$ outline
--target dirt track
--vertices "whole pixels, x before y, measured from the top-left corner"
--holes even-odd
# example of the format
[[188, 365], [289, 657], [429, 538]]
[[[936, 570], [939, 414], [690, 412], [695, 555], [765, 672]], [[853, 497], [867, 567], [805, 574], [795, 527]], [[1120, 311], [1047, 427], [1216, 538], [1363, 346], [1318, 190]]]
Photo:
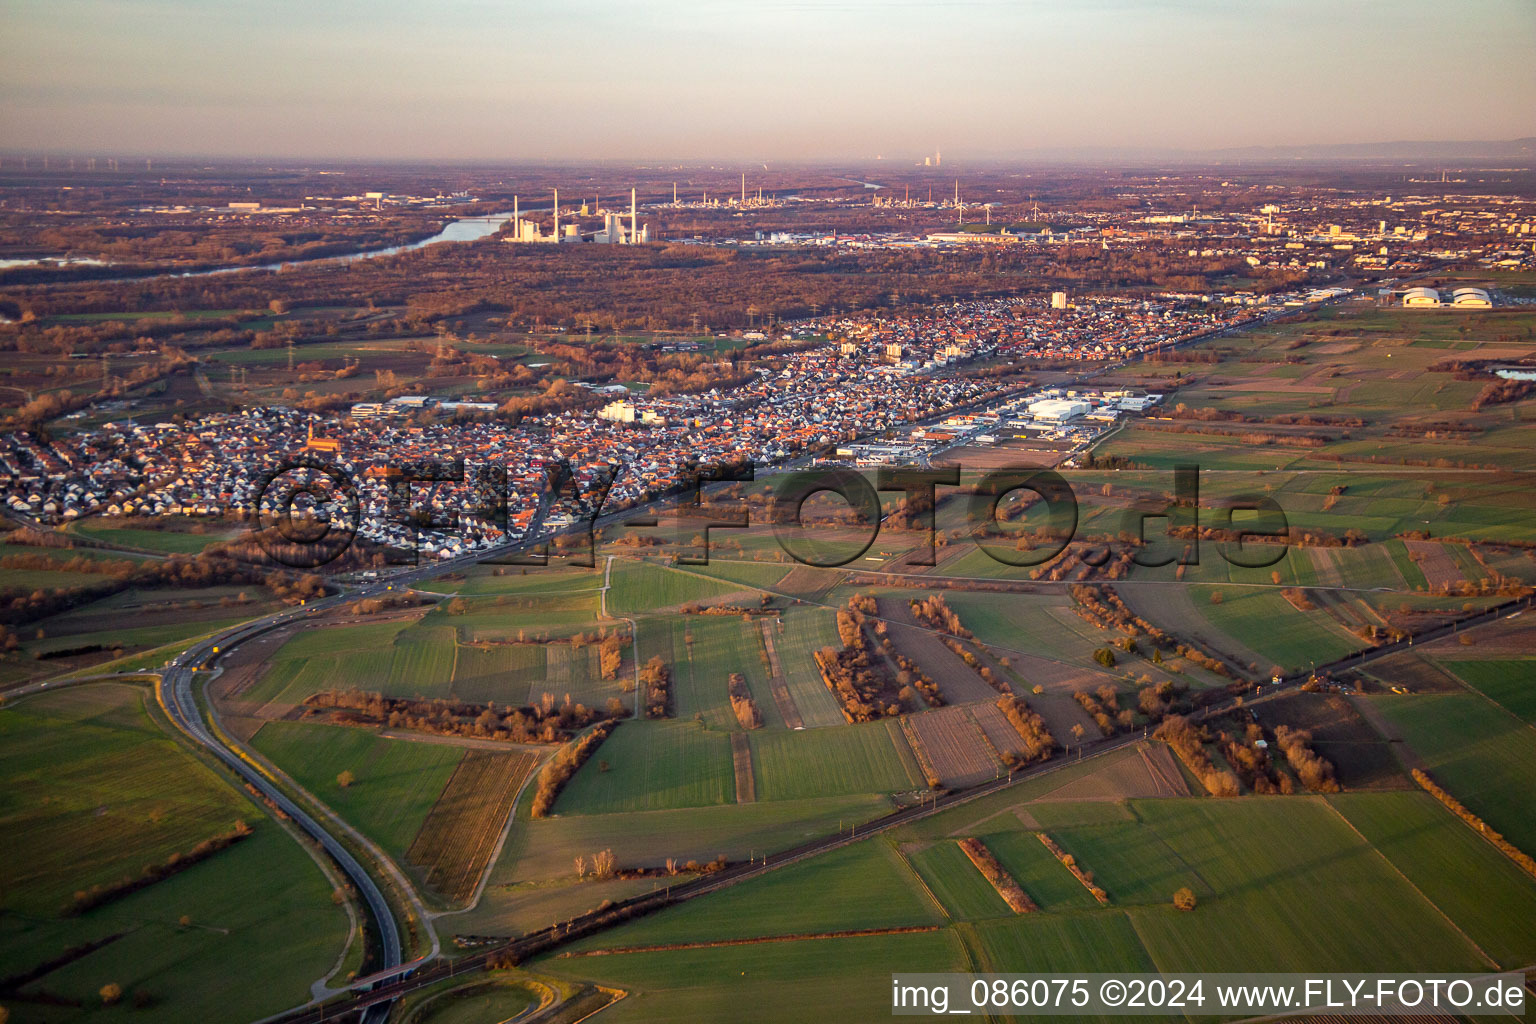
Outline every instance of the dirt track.
[[761, 619], [760, 624], [762, 638], [769, 662], [770, 677], [769, 681], [770, 689], [781, 718], [787, 728], [795, 730], [804, 728], [803, 719], [787, 686], [774, 643], [773, 627], [767, 619]]
[[735, 732], [730, 735], [735, 786], [735, 799], [738, 804], [755, 802], [755, 780], [750, 745], [747, 735], [741, 732]]
[[996, 700], [997, 693], [950, 650], [925, 626], [919, 625], [905, 597], [882, 597], [877, 600], [878, 613], [889, 625], [891, 639], [896, 649], [917, 664], [921, 670], [938, 684], [948, 704]]

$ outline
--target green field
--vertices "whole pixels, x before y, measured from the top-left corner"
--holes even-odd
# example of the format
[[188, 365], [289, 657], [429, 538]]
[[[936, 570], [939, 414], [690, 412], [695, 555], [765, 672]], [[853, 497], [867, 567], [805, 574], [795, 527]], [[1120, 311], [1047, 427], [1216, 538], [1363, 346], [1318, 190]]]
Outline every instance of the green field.
[[1105, 634], [1070, 611], [1070, 600], [1060, 593], [1008, 595], [1006, 601], [987, 594], [945, 593], [945, 600], [977, 638], [998, 648], [1035, 654], [1091, 667], [1093, 650], [1104, 645]]
[[907, 861], [943, 906], [948, 917], [958, 920], [972, 920], [1002, 917], [1012, 913], [991, 884], [980, 872], [955, 842], [941, 841], [928, 846], [903, 853]]
[[749, 632], [757, 629], [756, 622], [742, 623], [737, 616], [692, 616], [673, 615], [643, 619], [640, 623], [640, 655], [642, 662], [657, 654], [671, 666], [675, 713], [681, 719], [701, 715], [707, 727], [717, 730], [738, 730], [739, 726], [728, 700], [728, 678], [733, 673], [748, 673], [761, 667], [756, 638]]
[[639, 614], [692, 602], [710, 601], [742, 590], [742, 586], [717, 581], [689, 572], [674, 570], [644, 562], [617, 559], [613, 562], [607, 601], [608, 612], [613, 615]]
[[[241, 699], [259, 703], [297, 704], [318, 691], [355, 688], [403, 697], [451, 697], [518, 707], [538, 700], [544, 691], [598, 708], [620, 692], [617, 682], [600, 678], [596, 644], [585, 644], [580, 650], [564, 642], [515, 642], [516, 628], [508, 639], [476, 641], [488, 616], [455, 616], [433, 611], [414, 624], [397, 621], [336, 626], [299, 632], [269, 656], [269, 664], [256, 684], [243, 694]], [[507, 615], [496, 616], [499, 631], [506, 632]], [[590, 612], [569, 612], [585, 622], [592, 621]]]
[[1035, 833], [1017, 828], [1004, 831], [990, 831], [999, 824], [993, 821], [980, 836], [1007, 871], [1042, 909], [1049, 912], [1078, 909], [1089, 910], [1098, 906], [1093, 897], [1038, 839]]
[[942, 913], [915, 883], [915, 876], [888, 842], [877, 840], [841, 848], [729, 888], [715, 896], [697, 899], [667, 909], [616, 930], [576, 943], [577, 949], [839, 931], [864, 928], [881, 928], [943, 923]]
[[795, 801], [777, 801], [719, 805], [623, 814], [569, 814], [531, 821], [521, 813], [504, 855], [493, 872], [493, 888], [565, 877], [573, 872], [572, 857], [612, 848], [620, 865], [658, 867], [668, 859], [708, 861], [724, 853], [732, 860], [787, 848], [819, 836], [833, 834], [850, 822], [867, 820], [891, 810], [888, 800], [873, 796], [854, 796]]
[[1175, 890], [1187, 886], [1196, 890], [1197, 895], [1205, 895], [1207, 890], [1200, 877], [1187, 866], [1155, 829], [1138, 822], [1053, 830], [1050, 835], [1084, 867], [1092, 871], [1115, 905], [1142, 904], [1166, 904]]
[[[1315, 663], [1324, 663], [1344, 656], [1364, 646], [1364, 642], [1351, 636], [1321, 611], [1303, 612], [1296, 609], [1278, 592], [1265, 589], [1192, 586], [1190, 599], [1194, 608], [1214, 630], [1233, 638], [1289, 671], [1303, 670]], [[1211, 595], [1220, 592], [1220, 603], [1212, 603]], [[1270, 665], [1259, 664], [1259, 671], [1267, 671]]]
[[409, 1017], [411, 1024], [479, 1024], [512, 1020], [539, 1003], [538, 994], [526, 985], [509, 980], [471, 982], [446, 992], [436, 994], [431, 998], [413, 1002], [413, 1010]]
[[924, 788], [925, 783], [905, 736], [893, 720], [883, 720], [872, 723], [802, 731], [758, 731], [750, 734], [758, 800], [786, 800], [855, 793], [893, 793]]
[[[0, 712], [0, 776], [8, 782], [0, 802], [0, 827], [7, 837], [7, 856], [0, 860], [0, 885], [6, 912], [0, 916], [0, 958], [9, 973], [28, 969], [80, 944], [121, 933], [122, 937], [45, 975], [26, 989], [79, 1000], [84, 1008], [50, 1010], [47, 1020], [86, 1019], [100, 986], [112, 982], [152, 1000], [154, 1020], [198, 1022], [219, 1018], [235, 1003], [254, 1014], [267, 1015], [307, 999], [310, 983], [328, 973], [347, 939], [347, 917], [330, 899], [332, 885], [294, 839], [239, 792], [165, 736], [144, 709], [147, 689], [94, 684], [32, 698]], [[75, 918], [60, 918], [59, 908], [74, 890], [117, 880], [229, 829], [237, 818], [253, 826], [255, 834], [194, 867]]]
[[[400, 861], [403, 857], [464, 753], [462, 748], [445, 744], [385, 739], [365, 729], [290, 722], [268, 722], [256, 733], [251, 745], [286, 773]], [[345, 770], [356, 776], [351, 785], [343, 787], [337, 777]]]
[[780, 582], [793, 566], [782, 562], [756, 562], [721, 558], [712, 553], [707, 565], [687, 567], [693, 572], [704, 574], [728, 583], [735, 583], [748, 588], [754, 587], [776, 590]]
[[620, 726], [565, 786], [554, 809], [560, 814], [604, 814], [625, 811], [647, 811], [732, 802], [736, 798], [728, 735], [706, 729], [691, 720], [633, 720]]
[[[818, 856], [585, 940], [577, 948], [590, 950], [850, 929], [943, 924], [943, 931], [910, 937], [937, 944], [927, 970], [1464, 970], [1524, 964], [1534, 952], [1530, 909], [1536, 886], [1420, 793], [1353, 794], [1326, 801], [1316, 797], [1136, 800], [1129, 805], [1135, 820], [1064, 827], [1052, 833], [1110, 890], [1113, 904], [1101, 909], [1014, 814], [996, 811], [1010, 793], [946, 812], [920, 825], [923, 832], [978, 833], [1045, 912], [1020, 916], [1007, 910], [949, 838], [897, 848], [914, 826]], [[635, 986], [634, 1019], [654, 1020], [663, 1008], [722, 1005], [745, 977], [769, 976], [787, 985], [797, 981], [816, 955], [909, 938], [821, 940], [548, 960], [543, 965], [559, 974]], [[850, 953], [838, 962], [852, 986], [840, 1012], [861, 1017], [886, 1012], [886, 997], [859, 986], [904, 967], [899, 957], [875, 963]], [[1168, 903], [1174, 887], [1194, 887], [1200, 906], [1181, 914]], [[732, 971], [717, 973], [698, 967], [729, 950]], [[909, 872], [915, 872], [946, 910], [942, 918]]]
[[1422, 759], [1433, 778], [1457, 799], [1527, 853], [1536, 848], [1536, 801], [1530, 781], [1536, 777], [1536, 731], [1487, 699], [1475, 694], [1427, 694], [1372, 698], [1389, 720], [1401, 730], [1408, 746]]
[[814, 652], [822, 647], [838, 643], [834, 615], [828, 611], [818, 608], [797, 606], [788, 610], [782, 617], [783, 628], [774, 633], [774, 642], [788, 689], [807, 729], [842, 725], [845, 721], [836, 700], [823, 682], [814, 661]]
[[699, 949], [685, 952], [653, 952], [539, 961], [538, 970], [569, 978], [595, 977], [634, 993], [603, 1013], [606, 1018], [625, 1024], [675, 1024], [679, 1021], [727, 1020], [747, 1024], [813, 1020], [835, 1010], [842, 1019], [869, 1020], [889, 1015], [891, 972], [939, 969], [941, 964], [957, 970], [965, 961], [963, 949], [951, 930], [885, 935]]
[[1376, 850], [1453, 920], [1474, 941], [1502, 965], [1526, 964], [1536, 961], [1536, 882], [1426, 793], [1343, 794], [1328, 798], [1338, 811], [1375, 846]]
[[[1159, 969], [1250, 970], [1335, 970], [1476, 968], [1483, 963], [1473, 947], [1425, 897], [1382, 861], [1381, 857], [1322, 800], [1308, 797], [1225, 800], [1136, 801], [1136, 812], [1166, 845], [1187, 878], [1213, 893], [1193, 914], [1181, 914], [1169, 905], [1132, 910], [1132, 921]], [[1103, 869], [1099, 876], [1111, 894], [1132, 884], [1130, 879]], [[1247, 942], [1255, 922], [1263, 922], [1264, 943]]]
[[1134, 928], [1125, 915], [1116, 913], [1091, 915], [1030, 917], [980, 923], [974, 928], [978, 970], [1004, 972], [1155, 971], [1157, 967], [1144, 949]]
[[114, 544], [170, 554], [194, 554], [211, 545], [238, 535], [241, 529], [223, 525], [197, 526], [202, 532], [187, 530], [159, 529], [117, 524], [134, 522], [131, 520], [111, 520], [96, 518], [77, 523], [71, 529], [82, 536]]
[[1511, 660], [1465, 661], [1446, 661], [1444, 666], [1473, 687], [1528, 723], [1536, 723], [1536, 659], [1515, 659]]

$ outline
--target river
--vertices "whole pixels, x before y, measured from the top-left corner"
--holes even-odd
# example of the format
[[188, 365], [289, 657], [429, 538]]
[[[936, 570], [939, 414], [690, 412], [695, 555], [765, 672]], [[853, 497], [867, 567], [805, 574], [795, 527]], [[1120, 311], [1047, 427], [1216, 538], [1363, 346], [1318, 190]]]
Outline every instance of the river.
[[476, 217], [459, 218], [449, 223], [437, 234], [412, 243], [336, 255], [247, 266], [224, 267], [205, 270], [146, 275], [154, 276], [197, 277], [257, 270], [275, 271], [285, 266], [305, 266], [332, 263], [350, 263], [355, 261], [392, 255], [446, 242], [471, 242], [490, 236], [511, 218], [511, 211]]
[[[475, 217], [458, 218], [448, 223], [437, 234], [412, 243], [327, 256], [251, 265], [230, 266], [184, 271], [160, 271], [148, 270], [119, 277], [110, 277], [36, 282], [46, 284], [78, 283], [85, 280], [95, 283], [115, 283], [164, 277], [191, 278], [257, 271], [276, 271], [286, 266], [306, 266], [349, 263], [423, 248], [434, 244], [472, 242], [492, 235], [511, 218], [511, 211]], [[44, 262], [40, 260], [0, 260], [0, 269], [10, 266], [22, 266]], [[65, 266], [87, 264], [101, 266], [101, 262], [92, 260], [72, 260], [60, 265]]]

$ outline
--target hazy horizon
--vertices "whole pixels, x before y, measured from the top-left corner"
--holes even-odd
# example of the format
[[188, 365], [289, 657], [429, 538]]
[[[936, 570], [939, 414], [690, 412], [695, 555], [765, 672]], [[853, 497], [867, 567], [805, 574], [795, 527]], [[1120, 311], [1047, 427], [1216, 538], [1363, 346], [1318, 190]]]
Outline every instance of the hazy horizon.
[[0, 124], [9, 151], [180, 155], [213, 158], [490, 162], [775, 160], [793, 162], [918, 161], [937, 150], [950, 162], [1004, 160], [1015, 154], [1186, 151], [1442, 140], [1508, 140], [1536, 135], [1530, 112], [1536, 108], [1536, 7], [1525, 0], [1470, 0], [1451, 12], [1428, 1], [1259, 0], [1234, 6], [1214, 0], [1092, 0], [1086, 3], [814, 0], [624, 3], [458, 0], [422, 10], [395, 0], [307, 5], [288, 0], [253, 7], [174, 0], [11, 0], [5, 17]]

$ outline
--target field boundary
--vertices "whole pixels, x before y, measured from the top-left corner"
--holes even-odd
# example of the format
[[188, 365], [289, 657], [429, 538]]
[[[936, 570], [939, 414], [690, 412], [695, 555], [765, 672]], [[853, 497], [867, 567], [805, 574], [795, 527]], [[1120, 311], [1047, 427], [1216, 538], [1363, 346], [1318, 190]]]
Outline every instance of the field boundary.
[[[420, 826], [405, 856], [409, 862], [425, 871], [424, 883], [447, 899], [462, 903], [473, 897], [487, 868], [491, 865], [506, 822], [510, 820], [516, 798], [539, 759], [530, 753], [502, 754], [473, 750], [466, 752]], [[468, 818], [473, 831], [458, 841], [460, 818]]]
[[772, 943], [888, 935], [916, 934], [943, 930], [947, 925], [917, 925], [814, 933], [804, 933], [692, 942], [612, 947], [599, 949], [557, 953], [557, 958], [579, 958], [649, 952], [665, 952]]
[[763, 642], [769, 663], [769, 686], [780, 715], [786, 727], [792, 730], [800, 730], [805, 727], [803, 719], [784, 678], [782, 666], [773, 641], [769, 622], [765, 619], [759, 622]]
[[1329, 810], [1384, 863], [1451, 927], [1454, 932], [1465, 940], [1468, 944], [1485, 962], [1496, 970], [1501, 968], [1499, 963], [1493, 958], [1443, 909], [1415, 883], [1380, 849], [1373, 843], [1330, 800], [1324, 799], [1321, 802], [1328, 806]]
[[754, 803], [756, 798], [754, 768], [750, 743], [746, 732], [732, 732], [730, 737], [735, 786], [735, 799], [737, 804]]

